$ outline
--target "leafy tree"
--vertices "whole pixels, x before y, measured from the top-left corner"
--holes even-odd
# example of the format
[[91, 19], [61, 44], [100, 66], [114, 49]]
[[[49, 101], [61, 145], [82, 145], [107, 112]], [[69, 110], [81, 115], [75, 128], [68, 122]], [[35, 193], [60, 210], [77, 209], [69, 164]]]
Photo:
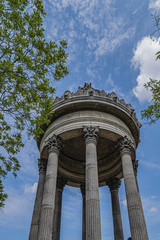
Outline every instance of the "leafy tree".
[[143, 120], [144, 118], [148, 120], [150, 124], [157, 122], [158, 119], [160, 119], [160, 81], [156, 80], [150, 79], [150, 81], [145, 84], [145, 86], [147, 90], [149, 89], [152, 93], [152, 98], [151, 100], [152, 104], [148, 106], [148, 108], [140, 112]]
[[24, 145], [22, 141], [22, 130], [27, 130], [28, 136], [33, 136], [36, 138], [42, 134], [44, 130], [40, 127], [44, 124], [48, 124], [51, 115], [53, 111], [52, 109], [53, 95], [55, 91], [52, 83], [49, 82], [52, 80], [58, 80], [68, 74], [66, 63], [67, 55], [65, 51], [67, 44], [64, 40], [57, 45], [52, 41], [48, 42], [45, 38], [43, 26], [43, 21], [46, 14], [45, 10], [43, 6], [42, 0], [1, 0], [0, 3], [0, 147], [1, 151], [0, 156], [0, 207], [2, 207], [7, 196], [4, 192], [2, 180], [11, 171], [15, 177], [20, 167], [20, 165], [16, 155]]
[[[156, 123], [160, 117], [160, 80], [154, 80], [150, 78], [150, 81], [145, 84], [146, 89], [151, 91], [152, 95], [151, 104], [152, 102], [152, 104], [148, 106], [149, 107], [142, 111], [141, 112], [142, 119], [146, 118], [149, 122], [149, 124]], [[159, 38], [160, 36], [160, 16], [156, 14], [153, 15], [153, 16], [155, 20], [155, 25], [156, 29], [152, 34], [151, 36], [156, 35], [154, 34], [158, 35]], [[160, 60], [160, 52], [159, 50], [156, 54], [156, 60]]]

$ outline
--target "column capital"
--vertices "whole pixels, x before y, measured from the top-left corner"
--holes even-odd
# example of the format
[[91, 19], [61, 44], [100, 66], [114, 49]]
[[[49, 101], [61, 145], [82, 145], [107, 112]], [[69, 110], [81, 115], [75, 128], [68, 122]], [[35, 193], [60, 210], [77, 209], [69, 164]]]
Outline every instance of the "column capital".
[[63, 143], [62, 139], [58, 136], [54, 134], [52, 137], [50, 137], [46, 142], [45, 140], [45, 145], [48, 150], [48, 152], [56, 152], [58, 155], [60, 150], [61, 150]]
[[117, 190], [118, 190], [121, 184], [121, 180], [117, 178], [113, 178], [109, 179], [106, 183], [110, 189], [110, 191]]
[[139, 163], [138, 162], [140, 161], [136, 160], [134, 160], [132, 161], [133, 165], [133, 167], [136, 177], [137, 175], [137, 171]]
[[65, 187], [66, 181], [63, 179], [65, 178], [62, 178], [59, 174], [57, 177], [57, 189], [61, 191], [63, 191], [64, 185]]
[[80, 187], [81, 192], [82, 196], [85, 196], [85, 184], [81, 184]]
[[131, 151], [134, 150], [134, 145], [132, 141], [127, 138], [127, 136], [122, 137], [124, 138], [119, 139], [118, 144], [117, 142], [116, 148], [118, 148], [120, 152], [121, 156], [126, 153], [130, 154], [131, 156]]
[[39, 160], [38, 158], [38, 163], [39, 173], [44, 172], [46, 172], [47, 163], [47, 159], [45, 158], [40, 158]]
[[89, 143], [92, 142], [96, 144], [97, 144], [98, 135], [99, 131], [99, 126], [83, 126], [83, 138], [85, 141], [85, 143]]

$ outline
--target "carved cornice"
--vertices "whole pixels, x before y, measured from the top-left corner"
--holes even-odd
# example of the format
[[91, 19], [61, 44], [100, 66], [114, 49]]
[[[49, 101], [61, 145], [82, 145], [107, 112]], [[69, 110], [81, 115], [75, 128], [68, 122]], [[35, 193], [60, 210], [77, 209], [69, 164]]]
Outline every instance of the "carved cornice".
[[39, 173], [43, 172], [44, 174], [46, 171], [47, 163], [47, 159], [43, 158], [39, 159], [38, 158], [38, 163]]
[[118, 151], [119, 149], [121, 155], [122, 155], [126, 152], [130, 153], [131, 155], [131, 151], [134, 150], [134, 145], [132, 141], [127, 138], [127, 136], [124, 136], [124, 137], [120, 139], [115, 147], [117, 149], [118, 147]]
[[94, 141], [92, 142], [97, 143], [98, 135], [99, 131], [99, 127], [97, 126], [83, 126], [83, 140], [84, 138], [85, 142], [89, 142], [87, 141], [91, 142]]
[[109, 191], [118, 190], [121, 184], [121, 180], [117, 178], [111, 178], [113, 179], [109, 179], [106, 183], [110, 189], [111, 190]]
[[45, 145], [49, 152], [55, 152], [59, 153], [60, 149], [61, 150], [63, 143], [62, 139], [58, 136], [57, 137], [54, 133], [54, 135], [48, 139], [45, 143]]
[[132, 104], [128, 104], [123, 100], [125, 99], [119, 99], [115, 92], [109, 93], [107, 94], [103, 89], [102, 91], [92, 88], [91, 83], [86, 83], [85, 82], [84, 87], [79, 87], [77, 91], [77, 92], [74, 93], [69, 91], [70, 90], [65, 91], [65, 92], [62, 97], [56, 97], [53, 103], [53, 107], [59, 103], [65, 101], [69, 99], [73, 99], [79, 97], [98, 97], [106, 99], [109, 102], [119, 106], [126, 109], [129, 113], [136, 123], [136, 124], [140, 129], [142, 126], [142, 125], [138, 120], [136, 115], [134, 112], [135, 109], [130, 105]]

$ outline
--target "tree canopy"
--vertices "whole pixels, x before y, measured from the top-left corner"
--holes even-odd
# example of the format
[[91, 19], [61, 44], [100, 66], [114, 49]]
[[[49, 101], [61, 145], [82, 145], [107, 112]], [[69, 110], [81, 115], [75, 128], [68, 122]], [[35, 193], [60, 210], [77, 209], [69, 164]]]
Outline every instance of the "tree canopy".
[[149, 89], [152, 93], [152, 98], [151, 100], [152, 104], [148, 106], [148, 108], [144, 110], [141, 111], [142, 119], [146, 118], [148, 122], [149, 121], [150, 124], [155, 123], [160, 119], [160, 80], [156, 80], [150, 79], [150, 81], [145, 84], [145, 86], [147, 90]]
[[52, 41], [47, 41], [44, 33], [43, 22], [46, 15], [42, 0], [1, 0], [0, 3], [0, 150], [0, 207], [2, 207], [7, 196], [4, 192], [4, 187], [2, 181], [6, 176], [8, 172], [12, 172], [15, 177], [20, 167], [19, 162], [17, 158], [17, 154], [24, 145], [22, 141], [22, 131], [25, 129], [28, 135], [31, 135], [37, 138], [43, 133], [42, 125], [49, 123], [50, 116], [53, 112], [52, 108], [53, 96], [55, 90], [53, 86], [53, 80], [58, 80], [68, 74], [66, 63], [68, 54], [65, 52], [67, 45], [66, 41], [62, 40], [58, 45]]
[[[148, 106], [149, 107], [141, 111], [142, 120], [143, 119], [148, 119], [146, 120], [150, 123], [148, 124], [156, 123], [160, 118], [160, 80], [151, 79], [150, 77], [150, 80], [143, 86], [145, 86], [147, 90], [151, 91], [152, 95], [151, 104], [152, 102], [152, 104]], [[156, 14], [154, 14], [153, 17], [154, 17], [156, 30], [153, 32], [151, 36], [155, 35], [159, 37], [160, 37], [160, 16]], [[160, 52], [159, 50], [156, 54], [156, 61], [158, 60], [159, 62], [160, 58]]]

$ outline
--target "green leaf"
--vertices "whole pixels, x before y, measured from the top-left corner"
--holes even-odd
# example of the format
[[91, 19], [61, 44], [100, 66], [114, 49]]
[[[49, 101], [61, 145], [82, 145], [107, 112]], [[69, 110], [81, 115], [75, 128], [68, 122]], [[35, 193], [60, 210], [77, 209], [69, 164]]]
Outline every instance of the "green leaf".
[[29, 137], [32, 136], [36, 139], [43, 133], [43, 124], [49, 124], [51, 116], [53, 113], [52, 107], [53, 97], [55, 90], [53, 86], [53, 81], [58, 80], [66, 76], [68, 72], [66, 65], [68, 55], [65, 51], [67, 46], [66, 40], [62, 40], [58, 45], [53, 41], [47, 42], [44, 35], [43, 22], [46, 15], [42, 0], [1, 0], [0, 3], [0, 57], [0, 138], [0, 145], [3, 150], [4, 154], [0, 156], [1, 163], [0, 168], [0, 207], [2, 207], [7, 196], [4, 192], [2, 181], [10, 171], [15, 177], [20, 167], [19, 162], [16, 156], [23, 146], [22, 131], [26, 130]]

